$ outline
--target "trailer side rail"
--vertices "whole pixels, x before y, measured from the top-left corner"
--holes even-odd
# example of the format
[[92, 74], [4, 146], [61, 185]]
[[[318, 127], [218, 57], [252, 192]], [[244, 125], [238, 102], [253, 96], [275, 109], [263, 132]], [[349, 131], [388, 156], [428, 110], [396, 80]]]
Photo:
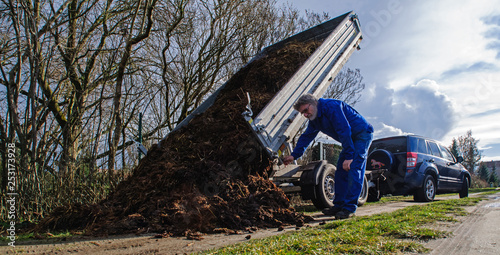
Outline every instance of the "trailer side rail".
[[[326, 91], [337, 74], [353, 52], [357, 49], [362, 37], [358, 20], [354, 12], [350, 12], [305, 31], [295, 36], [290, 38], [290, 40], [304, 38], [308, 39], [326, 37], [322, 44], [265, 107], [254, 119], [248, 114], [244, 115], [263, 147], [267, 148], [269, 155], [273, 158], [279, 157], [287, 146], [289, 139], [296, 135], [306, 119], [293, 109], [293, 105], [298, 98], [303, 94], [310, 93], [320, 98]], [[339, 22], [339, 18], [343, 19]]]

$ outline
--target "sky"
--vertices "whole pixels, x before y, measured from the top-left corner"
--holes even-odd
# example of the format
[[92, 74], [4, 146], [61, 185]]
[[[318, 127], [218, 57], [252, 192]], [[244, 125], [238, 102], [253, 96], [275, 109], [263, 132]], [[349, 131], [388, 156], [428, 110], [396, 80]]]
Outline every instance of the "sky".
[[377, 1], [361, 0], [278, 0], [279, 5], [290, 4], [304, 14], [306, 9], [318, 13], [326, 12], [333, 18], [353, 10], [359, 17], [363, 38], [360, 50], [354, 53], [345, 66], [353, 69], [359, 68], [366, 86], [358, 103], [353, 106], [375, 127], [375, 138], [406, 134], [416, 134], [435, 139], [449, 146], [454, 138], [465, 135], [470, 129], [473, 137], [479, 140], [478, 146], [482, 153], [482, 161], [500, 160], [500, 0], [463, 0], [459, 1], [447, 0], [421, 0], [417, 1], [403, 0], [381, 0]]

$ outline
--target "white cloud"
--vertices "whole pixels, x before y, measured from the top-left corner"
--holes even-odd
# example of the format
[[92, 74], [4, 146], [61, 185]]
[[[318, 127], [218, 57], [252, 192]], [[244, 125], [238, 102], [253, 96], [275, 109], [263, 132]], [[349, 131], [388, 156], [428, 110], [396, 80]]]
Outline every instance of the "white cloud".
[[364, 116], [371, 117], [375, 117], [378, 121], [387, 123], [391, 122], [392, 116], [392, 110], [393, 98], [395, 91], [392, 89], [385, 86], [373, 83], [366, 86], [369, 87], [363, 93], [361, 97], [361, 101], [355, 106], [360, 113]]
[[[362, 97], [361, 102], [356, 105], [361, 114], [365, 116], [372, 124], [376, 130], [376, 136], [378, 137], [411, 133], [428, 137], [440, 140], [452, 129], [456, 119], [456, 114], [450, 99], [445, 95], [439, 91], [439, 86], [436, 82], [429, 80], [422, 80], [416, 84], [396, 91], [389, 88], [372, 84], [367, 97]], [[377, 128], [381, 129], [379, 132]]]
[[481, 115], [481, 114], [464, 119], [458, 122], [457, 127], [450, 132], [443, 140], [443, 141], [447, 143], [451, 143], [452, 139], [461, 136], [465, 135], [468, 130], [472, 130], [472, 136], [480, 141], [478, 145], [480, 149], [486, 157], [498, 157], [500, 160], [500, 123], [497, 121], [500, 120], [500, 109], [494, 113]]
[[475, 114], [479, 114], [490, 111], [495, 110], [500, 108], [500, 104], [498, 98], [500, 98], [500, 90], [499, 86], [500, 82], [500, 73], [497, 71], [478, 71], [470, 73], [463, 73], [441, 80], [442, 86], [442, 90], [453, 99], [456, 106], [457, 111], [460, 112], [463, 118], [467, 118]]
[[386, 124], [381, 122], [376, 122], [373, 124], [375, 130], [374, 135], [374, 139], [382, 138], [386, 137], [395, 136], [406, 135], [410, 133], [405, 132], [400, 129]]
[[467, 130], [472, 130], [474, 137], [480, 140], [479, 145], [484, 151], [485, 158], [500, 158], [500, 11], [500, 0], [465, 1], [443, 0], [402, 1], [398, 0], [376, 1], [347, 0], [341, 1], [320, 1], [278, 0], [293, 2], [295, 6], [319, 12], [329, 12], [332, 17], [353, 10], [359, 15], [364, 38], [361, 44], [361, 50], [352, 55], [346, 66], [353, 68], [359, 68], [367, 85], [360, 102], [355, 106], [375, 127], [377, 131], [376, 135], [413, 133], [441, 140], [446, 144], [451, 143], [451, 138], [464, 135]]
[[[492, 8], [500, 5], [500, 1], [484, 1], [480, 3], [473, 1], [466, 1], [458, 3], [451, 1], [420, 1], [411, 5], [403, 4], [401, 13], [393, 16], [393, 22], [385, 30], [382, 36], [371, 41], [369, 45], [353, 56], [349, 66], [360, 68], [365, 80], [375, 84], [382, 84], [386, 92], [393, 90], [393, 94], [387, 93], [386, 101], [393, 102], [392, 111], [387, 113], [387, 106], [384, 102], [381, 108], [372, 100], [374, 92], [382, 91], [380, 88], [370, 88], [367, 98], [363, 95], [362, 100], [367, 100], [367, 104], [359, 104], [372, 116], [376, 116], [377, 111], [384, 114], [380, 119], [389, 126], [398, 128], [405, 132], [410, 132], [438, 139], [446, 143], [451, 142], [451, 137], [465, 134], [466, 130], [472, 130], [475, 137], [480, 139], [479, 145], [489, 149], [484, 149], [485, 157], [490, 158], [500, 154], [500, 114], [495, 114], [500, 107], [500, 73], [499, 48], [500, 42], [500, 25], [498, 8]], [[421, 119], [419, 115], [428, 115], [428, 119]], [[422, 83], [426, 79], [436, 81]], [[435, 100], [420, 99], [424, 97]]]
[[405, 17], [398, 26], [400, 31], [395, 30], [394, 38], [398, 37], [403, 43], [393, 51], [406, 52], [406, 56], [400, 59], [397, 68], [389, 73], [392, 87], [399, 87], [406, 86], [424, 78], [437, 79], [445, 72], [459, 67], [470, 66], [476, 63], [491, 63], [495, 61], [496, 53], [493, 49], [487, 49], [490, 40], [486, 40], [484, 36], [489, 27], [481, 18], [491, 14], [497, 1], [485, 1], [479, 4], [475, 1], [463, 1], [457, 4], [452, 0], [446, 1], [424, 1], [412, 8], [404, 8], [402, 15]]
[[393, 116], [393, 124], [405, 131], [421, 135], [439, 140], [443, 138], [453, 127], [456, 120], [456, 115], [450, 99], [446, 95], [439, 92], [437, 83], [430, 80], [422, 80], [416, 84], [401, 89], [396, 92], [394, 99], [392, 112]]

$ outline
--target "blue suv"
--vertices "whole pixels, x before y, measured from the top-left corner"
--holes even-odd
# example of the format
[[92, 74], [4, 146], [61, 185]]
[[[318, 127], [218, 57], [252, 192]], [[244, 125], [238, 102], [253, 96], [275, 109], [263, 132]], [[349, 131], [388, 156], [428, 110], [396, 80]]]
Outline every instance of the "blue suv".
[[373, 141], [369, 151], [366, 170], [369, 182], [368, 201], [378, 201], [380, 197], [387, 194], [398, 195], [413, 195], [415, 201], [422, 201], [426, 202], [433, 201], [436, 193], [451, 193], [458, 192], [460, 198], [467, 197], [470, 184], [471, 176], [469, 172], [460, 164], [464, 159], [461, 157], [455, 158], [451, 153], [447, 147], [434, 140], [419, 136], [413, 135], [407, 135], [377, 139]]

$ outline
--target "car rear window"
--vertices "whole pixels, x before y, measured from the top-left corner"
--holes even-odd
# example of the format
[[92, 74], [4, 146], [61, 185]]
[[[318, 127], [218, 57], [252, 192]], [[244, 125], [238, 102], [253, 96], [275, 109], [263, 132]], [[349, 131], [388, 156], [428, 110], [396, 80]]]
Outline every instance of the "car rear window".
[[395, 138], [389, 138], [374, 140], [370, 148], [370, 152], [377, 149], [382, 149], [395, 153], [407, 152], [407, 138], [405, 137], [397, 137]]
[[428, 153], [427, 147], [425, 139], [418, 137], [410, 137], [410, 151], [412, 152], [416, 152], [425, 154], [429, 154]]

